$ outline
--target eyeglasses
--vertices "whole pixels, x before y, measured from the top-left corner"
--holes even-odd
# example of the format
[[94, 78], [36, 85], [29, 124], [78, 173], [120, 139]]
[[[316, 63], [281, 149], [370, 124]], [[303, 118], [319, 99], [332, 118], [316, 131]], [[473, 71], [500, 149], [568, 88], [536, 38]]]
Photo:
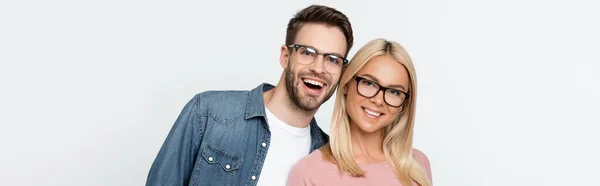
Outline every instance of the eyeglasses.
[[341, 73], [342, 67], [348, 63], [348, 60], [341, 56], [337, 54], [327, 53], [321, 53], [314, 48], [307, 46], [297, 44], [293, 44], [288, 46], [295, 49], [296, 53], [297, 61], [302, 64], [308, 65], [314, 62], [318, 55], [323, 55], [324, 59], [324, 65], [327, 71], [331, 73]]
[[371, 80], [358, 76], [354, 76], [354, 78], [357, 82], [357, 90], [360, 95], [367, 98], [372, 98], [376, 96], [380, 91], [384, 91], [384, 100], [387, 105], [394, 107], [399, 107], [403, 105], [410, 95], [408, 93], [395, 89], [381, 86], [381, 85]]

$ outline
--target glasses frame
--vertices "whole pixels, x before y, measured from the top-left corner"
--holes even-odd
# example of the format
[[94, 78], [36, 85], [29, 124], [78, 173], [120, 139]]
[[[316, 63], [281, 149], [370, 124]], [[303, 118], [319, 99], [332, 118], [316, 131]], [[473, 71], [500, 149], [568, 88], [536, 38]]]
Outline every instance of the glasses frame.
[[[316, 55], [323, 55], [323, 57], [330, 56], [334, 56], [338, 58], [342, 59], [343, 62], [341, 67], [343, 68], [343, 67], [349, 63], [349, 62], [346, 58], [333, 53], [322, 53], [318, 50], [312, 47], [304, 45], [296, 44], [292, 44], [287, 46], [289, 47], [287, 48], [294, 48], [294, 50], [298, 51], [299, 48], [302, 47], [315, 51]], [[317, 58], [318, 57], [315, 57], [312, 62], [311, 62], [307, 64], [312, 64]]]
[[[384, 102], [388, 105], [392, 107], [398, 108], [403, 106], [410, 98], [410, 94], [406, 92], [393, 88], [385, 87], [374, 81], [363, 77], [357, 76], [356, 75], [353, 77], [356, 81], [356, 89], [358, 94], [366, 98], [372, 98], [378, 95], [380, 91], [383, 91], [383, 96]], [[396, 106], [392, 105], [386, 100], [386, 95], [385, 97], [386, 91], [389, 89], [395, 90], [402, 93], [406, 95], [404, 99], [400, 105]], [[372, 96], [367, 96], [363, 94], [359, 91], [359, 85], [361, 80], [367, 80], [373, 83], [378, 86], [379, 86], [379, 90]]]

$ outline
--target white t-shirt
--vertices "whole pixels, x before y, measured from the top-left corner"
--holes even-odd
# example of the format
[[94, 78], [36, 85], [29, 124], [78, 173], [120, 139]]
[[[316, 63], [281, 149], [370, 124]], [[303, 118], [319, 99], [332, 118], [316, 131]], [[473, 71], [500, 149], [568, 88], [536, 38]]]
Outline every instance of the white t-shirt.
[[271, 134], [270, 145], [268, 149], [265, 161], [258, 181], [257, 186], [279, 186], [286, 185], [289, 173], [298, 160], [308, 155], [310, 151], [311, 138], [310, 133], [310, 125], [305, 128], [300, 128], [294, 127], [283, 122], [274, 115], [265, 107], [267, 122], [269, 126]]

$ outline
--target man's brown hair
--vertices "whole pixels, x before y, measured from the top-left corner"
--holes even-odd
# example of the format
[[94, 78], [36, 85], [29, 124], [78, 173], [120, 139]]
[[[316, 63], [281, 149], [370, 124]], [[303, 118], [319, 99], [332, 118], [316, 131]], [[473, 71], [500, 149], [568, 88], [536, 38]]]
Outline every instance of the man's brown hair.
[[318, 23], [336, 27], [340, 29], [344, 35], [346, 40], [347, 48], [345, 55], [346, 58], [353, 44], [353, 31], [350, 23], [348, 19], [344, 14], [333, 8], [325, 6], [319, 5], [312, 5], [308, 7], [301, 10], [295, 14], [293, 18], [289, 22], [287, 27], [286, 38], [286, 46], [294, 44], [297, 34], [301, 27], [308, 23]]

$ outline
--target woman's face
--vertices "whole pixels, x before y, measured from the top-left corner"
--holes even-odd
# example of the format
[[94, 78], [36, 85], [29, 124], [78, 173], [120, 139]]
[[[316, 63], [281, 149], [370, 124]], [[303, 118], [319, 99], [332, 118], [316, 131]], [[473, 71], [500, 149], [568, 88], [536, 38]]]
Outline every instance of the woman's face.
[[[403, 105], [399, 107], [393, 107], [406, 103], [408, 98], [405, 93], [409, 92], [410, 84], [408, 72], [404, 66], [387, 55], [382, 55], [373, 58], [365, 64], [345, 87], [344, 92], [346, 96], [346, 109], [350, 118], [352, 127], [356, 127], [365, 132], [375, 132], [390, 124], [399, 115], [402, 110]], [[386, 87], [390, 89], [384, 91], [381, 87]]]

